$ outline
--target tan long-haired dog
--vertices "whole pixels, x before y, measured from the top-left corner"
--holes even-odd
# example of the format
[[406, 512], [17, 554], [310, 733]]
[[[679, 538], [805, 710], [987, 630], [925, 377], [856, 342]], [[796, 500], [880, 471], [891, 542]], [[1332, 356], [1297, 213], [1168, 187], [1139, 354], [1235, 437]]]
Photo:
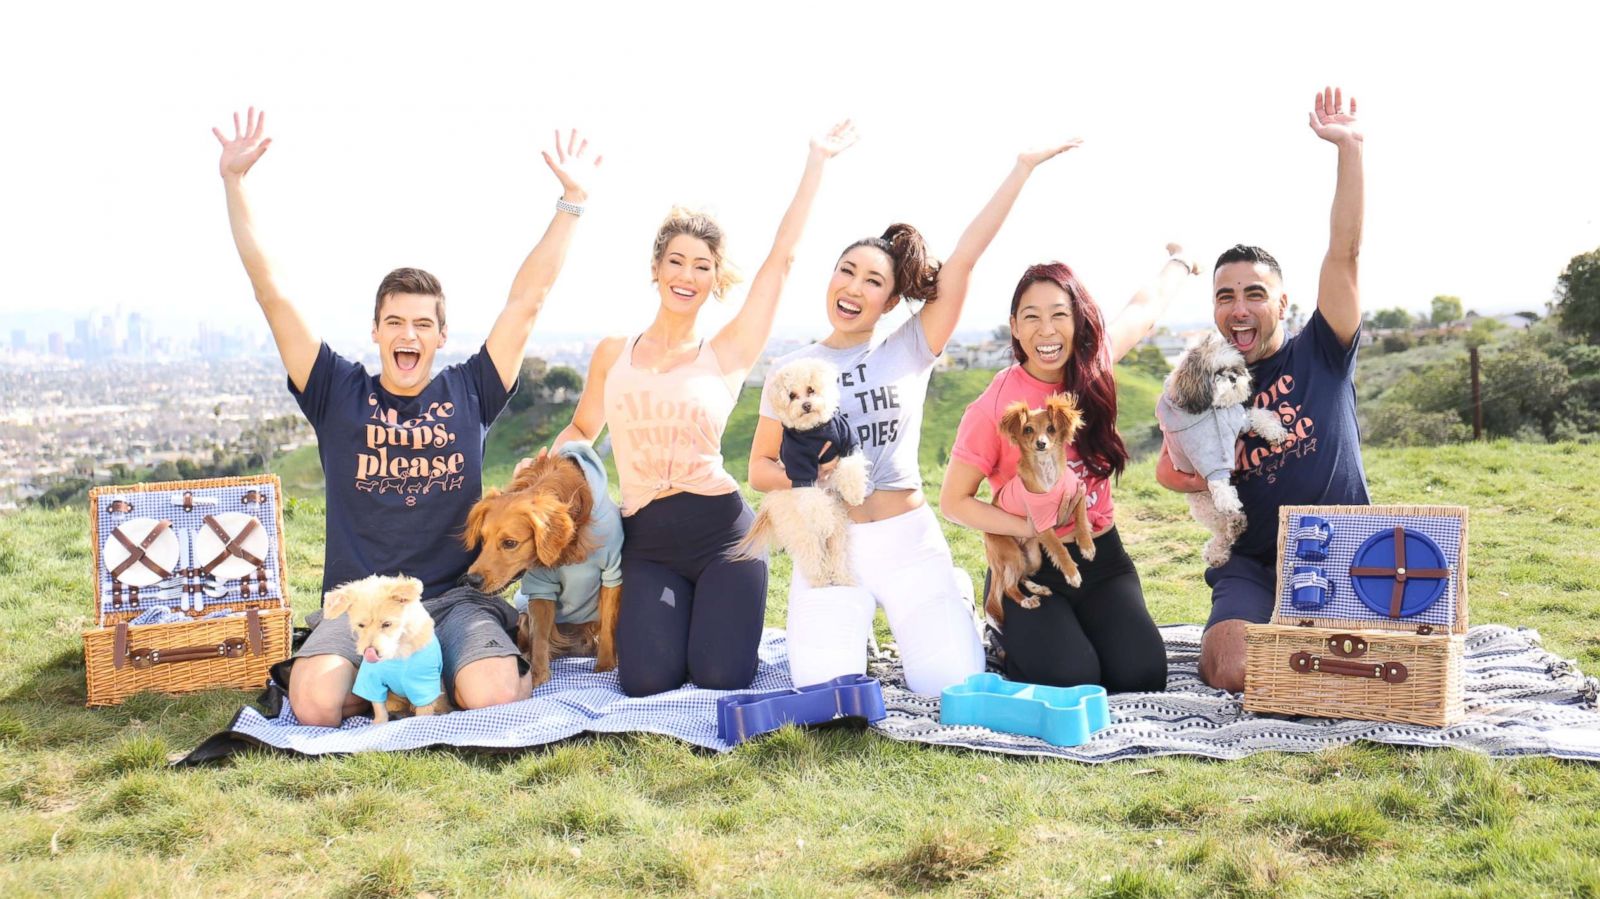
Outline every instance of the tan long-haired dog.
[[[490, 487], [469, 513], [463, 537], [468, 549], [483, 548], [465, 578], [470, 585], [488, 594], [498, 594], [533, 567], [553, 569], [585, 562], [596, 548], [589, 531], [596, 503], [589, 483], [576, 461], [563, 455], [544, 453], [515, 475], [505, 493]], [[535, 688], [549, 678], [549, 662], [552, 657], [595, 655], [597, 673], [616, 668], [615, 634], [621, 593], [621, 586], [599, 588], [599, 620], [556, 626], [556, 602], [531, 601], [518, 623], [517, 644], [529, 660]]]
[[324, 596], [324, 615], [330, 619], [347, 614], [362, 662], [353, 692], [373, 703], [373, 722], [378, 725], [389, 721], [389, 712], [403, 713], [413, 708], [418, 716], [451, 711], [450, 703], [442, 687], [442, 655], [436, 642], [433, 619], [421, 602], [423, 583], [415, 577], [373, 576], [340, 585]]
[[[1065, 447], [1073, 441], [1082, 424], [1082, 413], [1071, 395], [1051, 395], [1043, 409], [1031, 410], [1025, 402], [1017, 401], [1008, 407], [997, 425], [1000, 435], [1021, 450], [1015, 479], [1031, 494], [1048, 494], [1062, 478], [1071, 479], [1065, 487], [1073, 499], [1069, 517], [1075, 522], [1074, 539], [1085, 562], [1094, 559], [1095, 551], [1089, 524], [1084, 486], [1070, 469], [1065, 458]], [[1036, 608], [1048, 590], [1028, 578], [1042, 566], [1042, 553], [1048, 555], [1070, 585], [1077, 586], [1081, 583], [1080, 571], [1053, 528], [1046, 528], [1029, 539], [985, 533], [984, 542], [991, 577], [984, 610], [998, 625], [1004, 621], [1003, 597], [1009, 597], [1025, 608]]]
[[1168, 378], [1156, 410], [1170, 458], [1177, 471], [1204, 476], [1208, 491], [1187, 494], [1192, 516], [1213, 534], [1201, 552], [1207, 567], [1219, 567], [1229, 560], [1233, 543], [1244, 531], [1247, 524], [1241, 501], [1231, 478], [1236, 459], [1236, 439], [1244, 433], [1253, 432], [1277, 447], [1289, 435], [1274, 411], [1250, 405], [1254, 392], [1252, 377], [1242, 354], [1219, 334], [1212, 331], [1186, 351]]
[[[773, 373], [767, 395], [777, 420], [784, 426], [779, 458], [793, 487], [766, 494], [746, 536], [730, 552], [731, 559], [756, 559], [764, 549], [780, 547], [786, 551], [811, 587], [854, 585], [848, 538], [849, 519], [846, 506], [860, 506], [867, 495], [869, 465], [851, 426], [841, 410], [837, 368], [821, 359], [802, 359], [789, 363]], [[820, 475], [821, 465], [837, 458], [837, 463], [829, 475]]]

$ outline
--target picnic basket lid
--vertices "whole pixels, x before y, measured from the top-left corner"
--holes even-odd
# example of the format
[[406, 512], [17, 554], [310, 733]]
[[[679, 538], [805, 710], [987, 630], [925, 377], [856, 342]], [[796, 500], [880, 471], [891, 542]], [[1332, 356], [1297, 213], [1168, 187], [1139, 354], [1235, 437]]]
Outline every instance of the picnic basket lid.
[[[289, 607], [281, 483], [274, 473], [231, 477], [93, 487], [89, 494], [93, 619], [99, 627], [130, 619], [152, 606], [178, 607], [178, 601], [165, 595], [184, 579], [174, 569], [202, 567], [223, 554], [211, 573], [221, 581], [265, 573], [270, 589], [262, 590], [259, 576], [251, 596], [222, 600], [206, 599], [207, 612], [223, 607], [272, 609]], [[155, 531], [160, 530], [145, 552], [148, 562], [136, 559], [113, 584], [112, 571], [136, 554], [113, 534], [119, 531], [137, 547]], [[113, 601], [113, 592], [136, 586], [142, 591], [138, 606]], [[207, 517], [216, 521], [229, 536], [229, 544], [242, 534], [233, 551], [223, 555], [224, 543], [206, 523]]]
[[[1373, 505], [1365, 506], [1285, 506], [1280, 509], [1274, 623], [1346, 629], [1375, 629], [1417, 633], [1465, 633], [1468, 621], [1467, 560], [1468, 509], [1462, 506]], [[1330, 592], [1323, 606], [1312, 608], [1297, 607], [1294, 601], [1296, 571], [1303, 573], [1312, 567], [1328, 580]], [[1322, 558], [1298, 550], [1303, 518], [1326, 520], [1332, 536], [1320, 547]]]

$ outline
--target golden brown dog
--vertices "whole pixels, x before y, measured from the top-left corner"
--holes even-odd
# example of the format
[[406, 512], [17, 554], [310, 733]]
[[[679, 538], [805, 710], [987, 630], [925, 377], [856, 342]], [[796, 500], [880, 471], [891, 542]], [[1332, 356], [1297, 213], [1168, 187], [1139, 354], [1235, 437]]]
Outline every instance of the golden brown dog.
[[[1031, 494], [1049, 493], [1061, 477], [1077, 480], [1065, 460], [1065, 447], [1073, 441], [1082, 423], [1082, 414], [1071, 395], [1051, 395], [1043, 409], [1033, 410], [1021, 400], [1008, 406], [998, 425], [1001, 436], [1021, 450], [1016, 477]], [[1081, 582], [1080, 572], [1053, 527], [1026, 539], [1004, 535], [984, 534], [984, 539], [990, 574], [990, 585], [985, 604], [986, 614], [998, 624], [1004, 624], [1003, 597], [1008, 596], [1025, 608], [1036, 608], [1047, 589], [1028, 579], [1041, 567], [1041, 552], [1048, 554], [1069, 585], [1078, 586]], [[1088, 519], [1084, 487], [1080, 480], [1072, 491], [1070, 518], [1075, 522], [1074, 539], [1085, 561], [1093, 559], [1095, 551]]]
[[[490, 487], [468, 515], [464, 538], [468, 550], [482, 545], [482, 551], [467, 573], [467, 583], [487, 593], [498, 594], [532, 567], [556, 568], [585, 561], [595, 548], [588, 533], [595, 504], [588, 481], [574, 460], [556, 455], [543, 453], [515, 476], [505, 493]], [[557, 626], [555, 602], [534, 601], [518, 621], [517, 644], [530, 662], [534, 687], [548, 679], [551, 657], [595, 655], [597, 673], [616, 668], [615, 635], [621, 587], [600, 587], [599, 621]]]

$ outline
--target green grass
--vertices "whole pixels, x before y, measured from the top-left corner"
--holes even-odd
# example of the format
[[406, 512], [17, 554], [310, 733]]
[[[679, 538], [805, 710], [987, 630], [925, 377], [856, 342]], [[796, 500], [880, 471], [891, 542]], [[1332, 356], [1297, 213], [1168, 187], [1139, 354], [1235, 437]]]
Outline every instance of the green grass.
[[[1600, 895], [1600, 767], [1542, 759], [1496, 761], [1465, 753], [1357, 745], [1312, 755], [1261, 754], [1232, 764], [1171, 757], [1093, 767], [899, 744], [859, 730], [782, 731], [718, 757], [652, 734], [585, 738], [515, 756], [422, 751], [305, 761], [251, 753], [223, 766], [173, 772], [165, 762], [226, 725], [246, 694], [223, 691], [181, 698], [143, 695], [113, 709], [85, 710], [80, 634], [87, 621], [90, 559], [84, 510], [26, 510], [0, 519], [0, 895], [273, 895], [402, 896], [699, 894], [1199, 897]], [[1600, 506], [1593, 483], [1600, 446], [1495, 444], [1367, 452], [1374, 501], [1462, 503], [1472, 507], [1471, 596], [1473, 620], [1535, 626], [1550, 649], [1600, 673]], [[1201, 621], [1208, 605], [1197, 552], [1205, 537], [1177, 497], [1158, 489], [1149, 458], [1133, 465], [1118, 489], [1119, 522], [1158, 622]], [[323, 519], [321, 499], [296, 497], [286, 521], [295, 606], [302, 613], [317, 606]], [[959, 564], [981, 576], [981, 551], [972, 532], [946, 526]], [[782, 625], [787, 564], [775, 565], [768, 623]], [[924, 441], [949, 433], [961, 404], [941, 400]], [[502, 469], [529, 447], [509, 434], [490, 456]]]

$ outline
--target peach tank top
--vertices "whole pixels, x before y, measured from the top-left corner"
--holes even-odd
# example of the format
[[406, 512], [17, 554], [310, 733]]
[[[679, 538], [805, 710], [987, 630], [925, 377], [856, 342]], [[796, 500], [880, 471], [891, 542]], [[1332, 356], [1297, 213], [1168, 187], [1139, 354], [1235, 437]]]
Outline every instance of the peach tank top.
[[703, 340], [695, 359], [662, 373], [636, 367], [632, 361], [639, 334], [631, 338], [607, 376], [604, 392], [605, 411], [618, 472], [622, 514], [628, 517], [662, 494], [675, 490], [713, 497], [737, 491], [738, 483], [724, 468], [720, 445], [725, 425], [737, 399], [738, 387], [730, 388], [709, 341]]

